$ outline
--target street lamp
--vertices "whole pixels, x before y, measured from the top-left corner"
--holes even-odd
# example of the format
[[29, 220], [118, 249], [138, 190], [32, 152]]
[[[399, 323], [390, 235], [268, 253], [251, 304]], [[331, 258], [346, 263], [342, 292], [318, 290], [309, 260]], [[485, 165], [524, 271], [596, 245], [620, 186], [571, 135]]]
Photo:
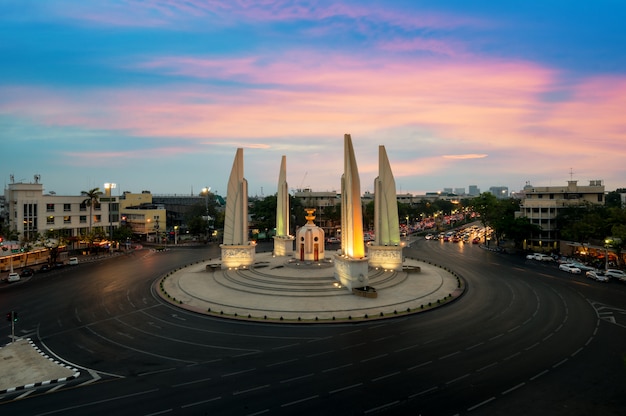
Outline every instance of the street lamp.
[[113, 240], [113, 227], [112, 222], [111, 207], [112, 189], [115, 189], [117, 185], [114, 183], [104, 183], [105, 194], [108, 199], [108, 211], [109, 233], [110, 231], [109, 238], [109, 246], [111, 251], [113, 247]]
[[174, 241], [175, 245], [177, 245], [178, 237], [178, 231], [179, 227], [177, 226], [178, 225], [174, 226], [174, 238], [175, 236]]
[[208, 235], [209, 225], [208, 227], [209, 221], [209, 212], [208, 205], [209, 193], [211, 189], [210, 187], [206, 187], [202, 189], [202, 191], [205, 195], [205, 205], [206, 225], [205, 229], [206, 235], [206, 239], [208, 242]]

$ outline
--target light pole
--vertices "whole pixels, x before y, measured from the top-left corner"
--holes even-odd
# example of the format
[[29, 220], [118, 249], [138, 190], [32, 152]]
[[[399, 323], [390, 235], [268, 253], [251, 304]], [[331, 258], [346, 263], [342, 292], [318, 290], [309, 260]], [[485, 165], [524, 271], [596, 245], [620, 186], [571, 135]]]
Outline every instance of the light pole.
[[209, 193], [211, 189], [210, 187], [206, 187], [201, 190], [205, 193], [205, 211], [206, 219], [205, 234], [206, 241], [208, 241], [209, 220], [209, 214], [208, 205]]
[[175, 227], [174, 225], [174, 235], [175, 239], [174, 240], [174, 244], [177, 245], [178, 237], [178, 228], [180, 228], [176, 225]]
[[117, 185], [114, 183], [104, 183], [105, 194], [108, 199], [108, 211], [109, 233], [109, 245], [111, 252], [113, 248], [113, 230], [111, 210], [112, 189], [115, 189]]

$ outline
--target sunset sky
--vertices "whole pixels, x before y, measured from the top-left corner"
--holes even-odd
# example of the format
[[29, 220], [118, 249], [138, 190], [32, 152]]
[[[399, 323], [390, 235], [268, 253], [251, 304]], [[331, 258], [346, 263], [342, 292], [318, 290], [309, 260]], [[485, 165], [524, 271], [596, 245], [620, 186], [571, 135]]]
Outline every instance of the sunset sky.
[[289, 189], [307, 187], [317, 191], [339, 190], [343, 166], [343, 134], [351, 133], [363, 192], [372, 190], [378, 167], [378, 145], [385, 145], [399, 193], [421, 193], [451, 188], [506, 186], [512, 191], [521, 190], [527, 181], [536, 186], [564, 186], [571, 177], [583, 185], [600, 178], [609, 192], [626, 184], [626, 2], [617, 0], [574, 1], [356, 0], [352, 1], [192, 0], [0, 0], [0, 170], [5, 188], [12, 174], [16, 182], [29, 182], [39, 173], [46, 190], [69, 196], [113, 181], [120, 192], [149, 190], [156, 194], [198, 194], [205, 185], [224, 195], [237, 147], [244, 148], [244, 170], [251, 196], [276, 194], [281, 155], [286, 155]]

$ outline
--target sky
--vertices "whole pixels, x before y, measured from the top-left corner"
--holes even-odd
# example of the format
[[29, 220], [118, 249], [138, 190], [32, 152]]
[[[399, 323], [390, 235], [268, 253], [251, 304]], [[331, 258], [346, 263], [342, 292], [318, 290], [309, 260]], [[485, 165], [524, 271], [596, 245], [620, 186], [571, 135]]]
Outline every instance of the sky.
[[521, 190], [527, 182], [535, 186], [563, 186], [572, 179], [583, 185], [600, 178], [609, 192], [626, 185], [626, 2], [619, 0], [573, 1], [401, 0], [307, 1], [283, 0], [0, 0], [0, 171], [5, 189], [11, 181], [29, 183], [38, 173], [46, 191], [68, 196], [116, 182], [118, 193], [150, 191], [154, 194], [199, 194], [204, 186], [224, 195], [237, 148], [244, 148], [244, 172], [251, 197], [276, 194], [281, 157], [285, 154], [289, 189], [310, 188], [315, 191], [339, 191], [343, 171], [344, 133], [352, 135], [362, 191], [373, 191], [378, 169], [378, 147], [384, 144], [395, 179], [397, 192], [418, 194], [477, 185], [483, 193], [493, 186], [507, 186], [511, 192]]

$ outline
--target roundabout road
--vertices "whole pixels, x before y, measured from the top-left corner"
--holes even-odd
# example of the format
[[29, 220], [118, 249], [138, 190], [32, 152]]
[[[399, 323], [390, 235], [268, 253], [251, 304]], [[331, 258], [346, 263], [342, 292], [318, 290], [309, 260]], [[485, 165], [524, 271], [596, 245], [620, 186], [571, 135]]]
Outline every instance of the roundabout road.
[[[469, 286], [460, 300], [430, 312], [385, 321], [323, 325], [283, 325], [230, 321], [191, 313], [162, 302], [151, 288], [156, 278], [179, 266], [219, 256], [218, 247], [178, 248], [162, 253], [144, 251], [48, 275], [0, 291], [2, 307], [21, 311], [19, 336], [30, 336], [41, 348], [82, 370], [79, 380], [0, 396], [0, 411], [7, 414], [49, 415], [54, 414], [208, 414], [212, 415], [295, 414], [412, 414], [433, 415], [620, 414], [626, 406], [623, 391], [626, 380], [623, 357], [626, 351], [626, 326], [620, 325], [626, 290], [617, 283], [602, 284], [568, 276], [551, 267], [512, 256], [496, 254], [472, 245], [419, 241], [407, 249], [407, 255], [447, 265], [465, 278]], [[611, 309], [613, 320], [605, 319]]]

